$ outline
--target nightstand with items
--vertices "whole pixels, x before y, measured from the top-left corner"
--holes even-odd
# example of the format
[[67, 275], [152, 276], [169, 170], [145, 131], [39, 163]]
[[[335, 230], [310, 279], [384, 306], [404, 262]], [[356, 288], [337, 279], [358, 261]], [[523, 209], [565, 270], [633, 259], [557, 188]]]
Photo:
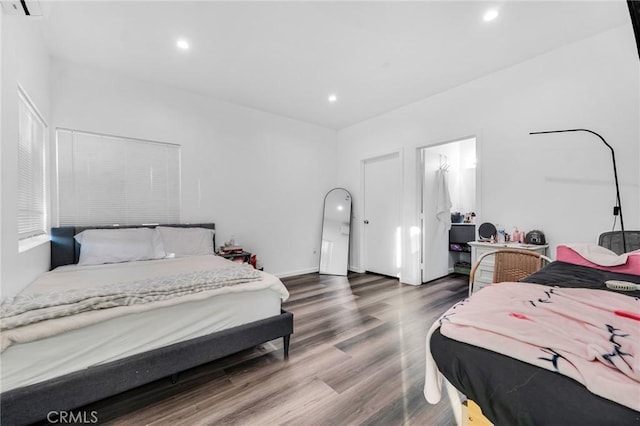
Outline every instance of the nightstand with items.
[[242, 247], [234, 246], [221, 246], [219, 250], [216, 254], [217, 255], [232, 261], [249, 265], [259, 270], [263, 270], [263, 267], [257, 263], [256, 255], [246, 251]]
[[245, 263], [250, 263], [252, 253], [243, 250], [235, 252], [223, 251], [218, 251], [217, 255], [229, 260], [235, 261], [237, 259], [242, 259], [244, 264]]
[[469, 243], [475, 241], [476, 237], [476, 229], [474, 224], [470, 223], [453, 223], [449, 231], [449, 250], [453, 264], [454, 272], [469, 275], [472, 264], [470, 254], [472, 250]]

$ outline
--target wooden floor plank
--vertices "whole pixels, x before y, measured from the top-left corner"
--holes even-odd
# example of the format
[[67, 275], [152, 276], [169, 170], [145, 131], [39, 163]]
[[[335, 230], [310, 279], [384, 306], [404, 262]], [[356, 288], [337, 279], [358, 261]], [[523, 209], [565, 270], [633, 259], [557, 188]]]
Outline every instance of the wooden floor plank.
[[282, 279], [292, 296], [282, 307], [294, 313], [294, 334], [291, 340], [290, 359], [283, 360], [281, 339], [273, 341], [182, 373], [177, 384], [164, 379], [87, 406], [80, 410], [97, 410], [101, 423], [117, 425], [208, 425], [212, 424], [251, 425], [289, 424], [294, 425], [454, 425], [455, 421], [446, 397], [438, 405], [429, 405], [423, 397], [425, 346], [426, 333], [432, 322], [449, 307], [467, 295], [467, 277], [451, 276], [420, 286], [402, 285], [395, 279], [370, 273], [352, 274], [346, 277], [309, 274]]

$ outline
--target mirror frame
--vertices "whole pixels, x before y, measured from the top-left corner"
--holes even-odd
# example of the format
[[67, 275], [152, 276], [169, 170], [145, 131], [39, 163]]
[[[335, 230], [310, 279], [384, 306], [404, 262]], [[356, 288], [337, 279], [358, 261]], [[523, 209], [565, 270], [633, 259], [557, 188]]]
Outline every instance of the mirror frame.
[[[336, 187], [328, 191], [324, 197], [323, 206], [323, 214], [321, 234], [321, 239], [319, 259], [319, 274], [326, 275], [334, 275], [347, 276], [349, 269], [349, 261], [351, 240], [352, 218], [353, 198], [350, 192], [344, 188], [340, 187]], [[325, 220], [327, 204], [327, 199], [332, 192], [338, 190], [343, 191], [348, 198], [349, 204], [348, 203], [349, 231], [347, 239], [346, 262], [344, 273], [334, 273], [323, 271], [322, 264], [323, 252], [322, 248], [325, 232]]]

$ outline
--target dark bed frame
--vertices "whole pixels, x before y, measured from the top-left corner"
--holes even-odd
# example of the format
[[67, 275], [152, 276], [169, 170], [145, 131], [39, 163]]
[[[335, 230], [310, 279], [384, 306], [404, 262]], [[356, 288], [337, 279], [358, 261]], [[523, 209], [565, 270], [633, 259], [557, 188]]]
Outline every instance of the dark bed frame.
[[[290, 336], [293, 332], [293, 313], [282, 310], [280, 315], [268, 318], [153, 350], [65, 375], [39, 383], [11, 390], [0, 394], [1, 423], [8, 425], [27, 424], [42, 420], [52, 411], [68, 411], [99, 400], [169, 376], [173, 378], [180, 372], [264, 343], [282, 337], [284, 357], [288, 358]], [[51, 268], [78, 262], [79, 246], [73, 236], [85, 229], [105, 229], [114, 227], [61, 227], [51, 229]], [[216, 230], [213, 223], [180, 225], [161, 225], [177, 227], [199, 227]]]

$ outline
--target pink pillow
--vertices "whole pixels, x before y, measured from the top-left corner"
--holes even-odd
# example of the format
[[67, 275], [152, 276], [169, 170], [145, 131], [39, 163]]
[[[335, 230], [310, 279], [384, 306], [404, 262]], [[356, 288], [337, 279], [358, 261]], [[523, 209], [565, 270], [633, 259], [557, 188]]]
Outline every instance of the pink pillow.
[[[581, 254], [571, 248], [564, 245], [558, 245], [556, 252], [556, 259], [563, 262], [617, 273], [621, 273], [635, 275], [640, 275], [640, 250], [627, 253], [627, 260], [624, 264], [613, 266], [600, 265], [584, 258]], [[616, 255], [612, 252], [614, 256]]]

